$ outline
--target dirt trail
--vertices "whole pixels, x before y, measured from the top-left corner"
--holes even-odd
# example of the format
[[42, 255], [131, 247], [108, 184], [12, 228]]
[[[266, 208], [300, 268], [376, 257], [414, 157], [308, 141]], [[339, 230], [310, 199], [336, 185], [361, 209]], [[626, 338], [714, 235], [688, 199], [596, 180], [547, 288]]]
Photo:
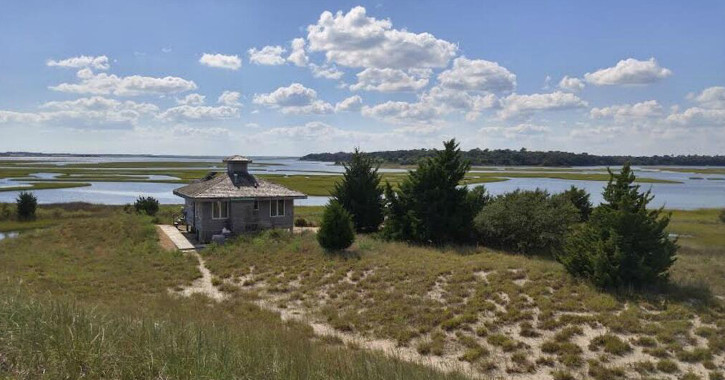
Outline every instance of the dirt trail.
[[179, 292], [181, 295], [188, 297], [194, 294], [200, 294], [205, 295], [218, 302], [222, 301], [228, 297], [226, 295], [215, 287], [212, 282], [212, 274], [206, 266], [204, 261], [200, 254], [195, 250], [191, 250], [186, 252], [193, 255], [197, 258], [199, 264], [197, 267], [203, 276], [195, 280], [190, 286], [185, 288]]

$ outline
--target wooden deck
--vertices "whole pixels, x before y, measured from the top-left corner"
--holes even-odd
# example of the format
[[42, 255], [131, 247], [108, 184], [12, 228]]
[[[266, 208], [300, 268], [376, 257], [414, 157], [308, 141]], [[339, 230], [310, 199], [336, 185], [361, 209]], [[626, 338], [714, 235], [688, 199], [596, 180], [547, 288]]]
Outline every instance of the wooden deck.
[[179, 250], [184, 251], [194, 250], [196, 249], [195, 245], [186, 238], [175, 226], [169, 225], [159, 225], [159, 227], [168, 237], [176, 246]]

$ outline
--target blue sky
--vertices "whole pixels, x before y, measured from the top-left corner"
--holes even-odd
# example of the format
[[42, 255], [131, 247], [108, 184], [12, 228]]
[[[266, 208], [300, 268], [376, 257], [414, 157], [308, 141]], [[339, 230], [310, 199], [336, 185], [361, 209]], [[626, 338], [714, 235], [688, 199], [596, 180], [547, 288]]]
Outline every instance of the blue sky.
[[465, 148], [519, 148], [615, 154], [725, 154], [725, 2], [661, 2], [661, 1], [454, 2], [430, 1], [362, 2], [112, 1], [64, 2], [17, 1], [0, 3], [0, 151], [111, 153], [295, 155], [321, 151], [397, 149], [440, 146], [442, 141], [455, 136]]

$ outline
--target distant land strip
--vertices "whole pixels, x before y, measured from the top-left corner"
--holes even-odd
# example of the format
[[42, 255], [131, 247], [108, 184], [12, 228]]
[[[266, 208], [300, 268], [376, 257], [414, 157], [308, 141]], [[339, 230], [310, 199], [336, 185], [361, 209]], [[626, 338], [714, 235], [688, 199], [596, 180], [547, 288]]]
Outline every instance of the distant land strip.
[[[576, 166], [614, 166], [621, 165], [628, 161], [633, 165], [646, 166], [725, 166], [725, 155], [670, 155], [636, 156], [598, 155], [583, 153], [576, 153], [556, 151], [537, 151], [501, 149], [492, 150], [475, 148], [471, 150], [463, 152], [463, 157], [471, 161], [472, 165], [565, 167]], [[432, 156], [436, 150], [432, 149], [416, 149], [412, 150], [379, 151], [366, 153], [387, 165], [413, 165], [423, 158]], [[341, 163], [349, 161], [352, 153], [346, 152], [339, 152], [335, 153], [319, 153], [307, 154], [299, 159], [308, 161], [321, 161]]]

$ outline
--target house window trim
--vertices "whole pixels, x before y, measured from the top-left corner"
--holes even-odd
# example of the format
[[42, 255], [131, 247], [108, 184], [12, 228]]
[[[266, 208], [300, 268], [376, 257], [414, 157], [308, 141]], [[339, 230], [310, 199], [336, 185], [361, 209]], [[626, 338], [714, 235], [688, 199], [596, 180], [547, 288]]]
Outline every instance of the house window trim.
[[[286, 215], [286, 208], [285, 199], [271, 199], [270, 202], [270, 217], [272, 218], [285, 217]], [[271, 213], [273, 209], [272, 204], [274, 202], [276, 202], [276, 206], [275, 208], [276, 214]], [[279, 208], [280, 202], [282, 205], [282, 213], [280, 214], [279, 212]]]
[[[224, 220], [229, 219], [229, 201], [212, 201], [211, 214], [212, 221], [213, 220]], [[226, 215], [224, 216], [223, 217], [222, 212], [221, 203], [226, 203]], [[215, 217], [215, 215], [214, 211], [215, 205], [218, 205], [219, 213], [219, 217]]]

